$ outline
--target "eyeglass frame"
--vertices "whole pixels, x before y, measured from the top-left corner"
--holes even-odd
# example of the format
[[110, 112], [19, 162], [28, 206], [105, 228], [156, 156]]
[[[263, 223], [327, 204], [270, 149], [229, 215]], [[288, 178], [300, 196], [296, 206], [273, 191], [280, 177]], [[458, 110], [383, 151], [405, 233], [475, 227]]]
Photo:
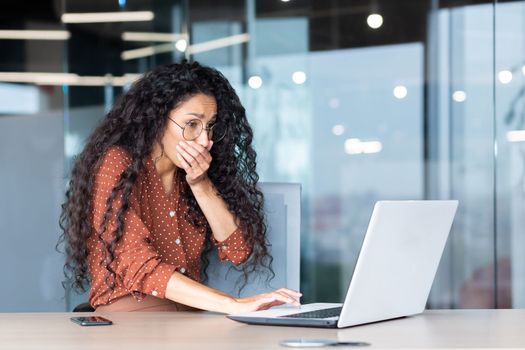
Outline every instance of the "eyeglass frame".
[[[208, 139], [210, 139], [210, 131], [213, 131], [213, 127], [218, 123], [214, 123], [211, 127], [206, 127], [202, 121], [200, 119], [196, 118], [190, 120], [186, 123], [184, 127], [180, 125], [174, 120], [170, 117], [167, 118], [170, 120], [182, 129], [182, 134], [183, 138], [187, 141], [192, 141], [196, 140], [202, 133], [205, 129], [207, 132]], [[194, 138], [190, 140], [185, 137], [184, 134], [185, 127], [191, 122], [196, 120], [201, 123], [202, 127], [202, 128], [199, 134]], [[215, 141], [211, 140], [215, 143], [219, 142], [223, 139], [225, 138], [226, 132], [224, 134], [219, 140]]]

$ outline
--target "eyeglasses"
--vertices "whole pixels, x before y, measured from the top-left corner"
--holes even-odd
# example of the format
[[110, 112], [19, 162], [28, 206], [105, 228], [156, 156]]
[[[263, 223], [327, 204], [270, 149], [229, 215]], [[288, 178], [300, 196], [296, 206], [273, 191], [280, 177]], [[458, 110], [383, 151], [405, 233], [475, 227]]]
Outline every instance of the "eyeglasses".
[[211, 126], [205, 127], [200, 119], [193, 119], [189, 121], [183, 126], [179, 125], [176, 121], [168, 117], [169, 119], [182, 129], [184, 139], [188, 141], [192, 141], [198, 138], [204, 129], [208, 132], [208, 138], [216, 143], [222, 140], [226, 134], [226, 125], [219, 123], [213, 123]]

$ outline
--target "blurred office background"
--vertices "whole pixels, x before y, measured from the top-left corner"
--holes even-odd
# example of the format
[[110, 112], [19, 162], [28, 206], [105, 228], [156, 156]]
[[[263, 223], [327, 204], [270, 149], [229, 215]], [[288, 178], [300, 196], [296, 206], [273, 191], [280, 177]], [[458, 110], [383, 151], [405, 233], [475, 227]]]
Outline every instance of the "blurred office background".
[[254, 129], [261, 181], [298, 182], [302, 184], [302, 262], [301, 287], [305, 301], [342, 301], [358, 255], [374, 202], [383, 199], [460, 199], [460, 207], [428, 303], [429, 308], [524, 308], [525, 300], [525, 1], [425, 0], [260, 0], [95, 0], [7, 1], [1, 2], [0, 21], [0, 269], [2, 280], [0, 311], [67, 311], [86, 298], [61, 287], [63, 257], [54, 250], [59, 231], [58, 218], [70, 166], [93, 127], [134, 79], [155, 66], [188, 58], [216, 68], [223, 72], [240, 95]]

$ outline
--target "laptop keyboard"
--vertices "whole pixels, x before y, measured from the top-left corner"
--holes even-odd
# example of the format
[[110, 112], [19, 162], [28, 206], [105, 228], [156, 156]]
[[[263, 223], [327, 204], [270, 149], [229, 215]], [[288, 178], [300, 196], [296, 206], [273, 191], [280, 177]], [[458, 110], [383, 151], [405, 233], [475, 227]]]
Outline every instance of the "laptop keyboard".
[[306, 312], [299, 313], [281, 316], [281, 317], [298, 318], [317, 318], [319, 319], [328, 318], [341, 315], [340, 314], [342, 309], [342, 307], [334, 307], [336, 308], [331, 308]]

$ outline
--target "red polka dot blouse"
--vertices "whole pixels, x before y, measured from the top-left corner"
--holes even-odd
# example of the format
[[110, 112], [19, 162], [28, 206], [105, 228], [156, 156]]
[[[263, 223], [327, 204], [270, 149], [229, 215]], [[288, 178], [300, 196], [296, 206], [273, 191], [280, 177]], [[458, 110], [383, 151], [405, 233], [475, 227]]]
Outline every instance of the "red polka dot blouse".
[[[105, 210], [107, 200], [126, 167], [131, 163], [131, 159], [122, 148], [113, 147], [105, 154], [95, 176], [94, 188], [92, 196], [93, 209], [91, 217], [93, 232], [88, 241], [88, 264], [91, 277], [91, 286], [88, 300], [92, 306], [106, 305], [120, 297], [132, 294], [137, 298], [144, 295], [151, 295], [158, 298], [164, 298], [168, 281], [175, 271], [182, 273], [196, 281], [200, 281], [201, 264], [200, 256], [203, 249], [205, 236], [204, 229], [199, 229], [184, 219], [185, 205], [180, 198], [179, 186], [175, 177], [173, 191], [167, 195], [152, 159], [148, 158], [144, 167], [140, 172], [129, 199], [129, 208], [125, 217], [124, 232], [120, 241], [115, 247], [115, 259], [112, 266], [116, 273], [115, 287], [112, 291], [106, 283], [107, 270], [102, 262], [104, 256], [103, 247], [97, 236], [97, 230], [100, 226]], [[239, 264], [245, 261], [251, 253], [251, 248], [247, 244], [241, 229], [237, 229], [223, 242], [213, 241], [219, 249], [219, 258]], [[116, 227], [116, 209], [120, 208], [122, 202], [121, 193], [114, 199], [112, 215], [103, 236], [106, 240]]]

